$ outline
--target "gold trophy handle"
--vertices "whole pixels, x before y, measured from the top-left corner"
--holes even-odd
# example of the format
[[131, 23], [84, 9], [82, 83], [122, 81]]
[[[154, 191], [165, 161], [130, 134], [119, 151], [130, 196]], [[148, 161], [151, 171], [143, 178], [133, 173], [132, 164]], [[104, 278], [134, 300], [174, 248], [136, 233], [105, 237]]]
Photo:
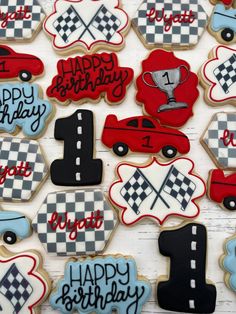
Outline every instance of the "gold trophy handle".
[[190, 73], [190, 72], [188, 68], [186, 68], [188, 67], [184, 65], [180, 65], [179, 68], [179, 69], [184, 68], [186, 70], [187, 74], [185, 78], [179, 82], [179, 84], [183, 84], [186, 80], [187, 82], [188, 77], [189, 79]]
[[148, 71], [144, 72], [142, 75], [142, 79], [144, 83], [148, 86], [153, 88], [157, 88], [157, 86], [155, 85], [149, 84], [145, 79], [145, 75], [150, 74], [152, 78], [152, 72]]

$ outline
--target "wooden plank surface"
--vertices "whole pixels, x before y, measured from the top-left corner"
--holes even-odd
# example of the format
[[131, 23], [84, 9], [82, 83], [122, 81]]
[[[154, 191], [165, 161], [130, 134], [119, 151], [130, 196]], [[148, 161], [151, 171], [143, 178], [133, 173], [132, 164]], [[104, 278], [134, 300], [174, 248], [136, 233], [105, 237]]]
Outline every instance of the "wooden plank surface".
[[[151, 300], [143, 307], [143, 313], [149, 314], [160, 313], [169, 313], [159, 308], [156, 302], [156, 281], [159, 275], [167, 274], [169, 261], [158, 253], [157, 241], [160, 230], [159, 226], [153, 222], [146, 220], [131, 228], [120, 225], [117, 230], [106, 252], [108, 254], [120, 253], [133, 256], [137, 263], [139, 272], [151, 281], [153, 289]], [[236, 313], [236, 295], [227, 289], [223, 281], [223, 273], [218, 264], [218, 259], [222, 252], [222, 246], [224, 239], [236, 233], [236, 213], [225, 211], [205, 197], [200, 201], [201, 213], [196, 221], [204, 223], [207, 227], [209, 239], [208, 248], [208, 268], [207, 275], [216, 285], [218, 293], [216, 313]], [[104, 176], [101, 186], [106, 192], [114, 177], [114, 168], [121, 159], [115, 156], [102, 145], [100, 138], [106, 114], [115, 113], [121, 118], [142, 114], [142, 108], [135, 103], [135, 87], [132, 83], [125, 100], [121, 105], [112, 107], [102, 101], [96, 105], [86, 104], [79, 106], [83, 109], [90, 109], [94, 112], [96, 123], [96, 143], [97, 157], [102, 159], [104, 163]], [[234, 111], [233, 106], [227, 106], [216, 108], [209, 107], [204, 103], [202, 90], [199, 86], [201, 94], [194, 108], [194, 117], [181, 129], [189, 136], [191, 143], [191, 151], [188, 156], [194, 160], [196, 172], [206, 180], [210, 169], [214, 168], [214, 164], [199, 143], [200, 136], [207, 125], [212, 115], [218, 111]], [[52, 78], [56, 73], [56, 63], [61, 57], [54, 52], [48, 39], [42, 31], [31, 44], [11, 44], [18, 51], [32, 53], [41, 57], [45, 64], [46, 72], [44, 77], [36, 81], [43, 88], [44, 93]], [[53, 160], [62, 156], [63, 144], [55, 140], [53, 136], [55, 119], [70, 115], [79, 107], [71, 104], [66, 107], [55, 105], [56, 115], [49, 125], [45, 134], [39, 141], [44, 151], [49, 166]], [[63, 273], [65, 263], [68, 258], [51, 257], [46, 254], [36, 235], [33, 236], [9, 249], [16, 252], [29, 249], [37, 249], [44, 257], [44, 267], [49, 273], [51, 278], [55, 283]], [[146, 58], [149, 52], [145, 49], [132, 29], [126, 38], [126, 47], [118, 54], [121, 66], [131, 66], [135, 72], [135, 77], [139, 75], [141, 61]], [[197, 47], [192, 50], [176, 52], [177, 57], [183, 58], [190, 63], [193, 71], [197, 72], [201, 64], [206, 60], [208, 53], [217, 43], [206, 31]], [[47, 193], [63, 189], [52, 184], [49, 178], [31, 202], [18, 204], [3, 203], [2, 208], [8, 210], [19, 210], [31, 218], [35, 216]], [[131, 18], [142, 0], [123, 0], [123, 6]], [[148, 156], [133, 154], [122, 160], [140, 162], [146, 161]], [[52, 0], [40, 0], [44, 8], [48, 14], [52, 6]], [[199, 0], [210, 15], [213, 7], [207, 0]], [[181, 219], [170, 219], [164, 225], [169, 226], [181, 224]], [[42, 313], [55, 313], [46, 302], [42, 307]], [[18, 135], [23, 138], [22, 133]]]

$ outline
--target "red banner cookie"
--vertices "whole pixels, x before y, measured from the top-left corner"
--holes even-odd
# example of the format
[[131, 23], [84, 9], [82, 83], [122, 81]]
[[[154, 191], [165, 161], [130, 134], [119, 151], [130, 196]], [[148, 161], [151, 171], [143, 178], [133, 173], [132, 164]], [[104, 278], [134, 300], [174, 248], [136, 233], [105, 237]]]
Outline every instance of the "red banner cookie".
[[142, 71], [136, 82], [137, 90], [136, 101], [144, 107], [144, 112], [158, 119], [162, 124], [177, 127], [184, 125], [193, 114], [193, 106], [199, 96], [198, 85], [198, 79], [196, 74], [190, 71], [190, 66], [186, 61], [176, 58], [172, 52], [168, 52], [164, 50], [157, 49], [150, 54], [147, 59], [142, 62]]
[[119, 66], [117, 57], [115, 53], [104, 53], [100, 54], [87, 55], [80, 57], [70, 58], [66, 60], [59, 60], [57, 66], [58, 73], [53, 79], [51, 84], [47, 90], [47, 97], [56, 99], [59, 103], [66, 104], [70, 103], [72, 101], [81, 104], [89, 100], [99, 102], [100, 98], [104, 95], [106, 102], [110, 104], [117, 104], [123, 101], [128, 85], [132, 82], [133, 76], [133, 71], [131, 68]]

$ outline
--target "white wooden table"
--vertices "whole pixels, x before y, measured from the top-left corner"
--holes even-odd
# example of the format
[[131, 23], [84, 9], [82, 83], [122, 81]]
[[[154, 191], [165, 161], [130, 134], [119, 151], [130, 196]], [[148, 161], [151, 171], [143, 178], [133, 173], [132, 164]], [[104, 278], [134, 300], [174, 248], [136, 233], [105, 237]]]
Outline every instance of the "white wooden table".
[[[130, 228], [119, 225], [110, 244], [107, 249], [106, 254], [114, 254], [119, 253], [133, 256], [137, 263], [139, 273], [145, 276], [151, 281], [153, 289], [152, 296], [148, 303], [143, 308], [143, 313], [167, 313], [158, 306], [156, 300], [156, 281], [159, 275], [167, 274], [168, 268], [168, 260], [159, 253], [157, 244], [160, 228], [156, 223], [146, 220]], [[222, 253], [222, 246], [224, 239], [236, 233], [236, 213], [223, 210], [205, 197], [200, 201], [201, 215], [195, 220], [203, 223], [207, 226], [209, 242], [208, 247], [208, 266], [207, 275], [216, 285], [218, 294], [217, 299], [216, 314], [236, 313], [236, 294], [227, 289], [223, 281], [223, 273], [218, 264], [219, 257]], [[85, 109], [91, 109], [94, 113], [96, 124], [96, 143], [97, 157], [102, 159], [104, 163], [104, 175], [101, 187], [106, 191], [114, 178], [114, 168], [121, 160], [105, 148], [100, 141], [104, 121], [107, 114], [114, 113], [121, 119], [130, 116], [142, 114], [142, 108], [135, 103], [135, 88], [133, 83], [128, 91], [127, 98], [120, 106], [109, 106], [103, 101], [95, 105], [85, 104], [79, 107]], [[187, 134], [191, 142], [191, 150], [188, 156], [194, 160], [197, 173], [203, 178], [207, 180], [209, 170], [215, 167], [213, 163], [199, 143], [200, 136], [207, 125], [212, 115], [218, 111], [234, 111], [233, 106], [225, 106], [221, 108], [213, 108], [206, 105], [203, 99], [203, 91], [200, 86], [200, 96], [194, 107], [194, 116], [181, 130]], [[44, 89], [44, 96], [46, 89], [56, 72], [56, 64], [61, 57], [56, 54], [51, 47], [51, 43], [42, 31], [31, 44], [11, 44], [18, 51], [36, 54], [44, 61], [46, 72], [44, 77], [36, 81]], [[54, 123], [57, 118], [71, 115], [79, 106], [71, 104], [66, 107], [55, 105], [56, 113], [49, 125], [45, 134], [39, 141], [44, 151], [49, 166], [53, 160], [62, 157], [63, 143], [55, 140], [53, 136], [54, 132]], [[16, 252], [31, 249], [37, 249], [44, 257], [44, 266], [54, 283], [63, 275], [64, 267], [67, 258], [53, 257], [48, 257], [37, 237], [34, 233], [30, 238], [23, 241], [9, 249]], [[126, 47], [118, 53], [120, 64], [124, 66], [130, 66], [135, 70], [135, 79], [141, 71], [141, 61], [146, 58], [149, 52], [142, 44], [132, 29], [126, 38]], [[188, 51], [177, 51], [176, 55], [190, 63], [193, 71], [197, 72], [200, 66], [206, 59], [210, 50], [217, 44], [214, 38], [206, 31], [197, 47]], [[2, 208], [8, 210], [16, 210], [24, 213], [31, 218], [35, 216], [47, 193], [63, 189], [52, 184], [49, 177], [33, 200], [27, 203], [3, 203]], [[123, 0], [123, 6], [131, 18], [142, 0]], [[138, 162], [146, 161], [149, 156], [133, 154], [123, 159]], [[53, 0], [40, 0], [46, 12], [50, 12]], [[207, 0], [199, 0], [209, 15], [213, 8]], [[163, 226], [179, 225], [182, 220], [170, 218]], [[42, 307], [42, 313], [55, 313], [46, 302]], [[23, 137], [21, 132], [18, 136]]]

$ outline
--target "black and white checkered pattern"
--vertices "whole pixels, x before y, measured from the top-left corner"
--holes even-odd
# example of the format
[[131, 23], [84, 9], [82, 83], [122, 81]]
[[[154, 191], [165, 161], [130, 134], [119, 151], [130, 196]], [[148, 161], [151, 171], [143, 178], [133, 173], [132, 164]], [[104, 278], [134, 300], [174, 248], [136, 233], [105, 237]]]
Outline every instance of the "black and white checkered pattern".
[[[34, 219], [32, 225], [45, 249], [49, 254], [61, 256], [78, 255], [92, 255], [101, 253], [106, 245], [116, 225], [117, 221], [116, 215], [100, 190], [81, 190], [65, 192], [50, 193], [39, 210], [37, 215]], [[48, 222], [55, 211], [59, 214], [68, 213], [68, 217], [72, 224], [77, 219], [82, 219], [91, 215], [91, 212], [97, 211], [99, 209], [101, 214], [104, 218], [100, 229], [95, 229], [91, 228], [87, 229], [83, 228], [79, 230], [76, 240], [71, 240], [69, 237], [71, 231], [67, 228], [62, 230], [58, 228], [54, 232]]]
[[210, 150], [211, 154], [216, 160], [219, 165], [223, 168], [236, 168], [236, 147], [232, 146], [233, 145], [225, 146], [221, 138], [223, 135], [225, 130], [229, 130], [236, 140], [236, 113], [229, 113], [221, 112], [214, 115], [214, 116], [206, 132], [203, 137], [204, 142]]
[[14, 308], [14, 313], [19, 313], [22, 308], [27, 301], [30, 297], [33, 291], [33, 289], [29, 282], [25, 279], [18, 269], [15, 263], [10, 266], [10, 267], [7, 272], [2, 279], [0, 283], [0, 293], [10, 301]]
[[227, 60], [219, 66], [214, 70], [214, 74], [219, 83], [226, 94], [229, 93], [229, 89], [235, 82], [236, 84], [236, 56], [235, 54], [231, 54], [233, 55]]
[[64, 42], [68, 42], [68, 39], [71, 34], [83, 25], [80, 18], [77, 12], [72, 5], [61, 15], [61, 16], [57, 18], [53, 25], [63, 40]]
[[169, 194], [177, 200], [181, 205], [181, 209], [184, 211], [186, 208], [196, 188], [196, 186], [194, 182], [193, 182], [179, 171], [173, 166], [166, 181], [163, 191]]
[[136, 214], [139, 214], [139, 207], [140, 205], [153, 191], [152, 187], [149, 184], [139, 169], [137, 169], [130, 179], [126, 182], [120, 192], [122, 196], [133, 210]]
[[[199, 40], [205, 28], [207, 21], [207, 15], [198, 0], [144, 0], [140, 7], [138, 9], [132, 21], [134, 26], [144, 39], [146, 44], [151, 46], [156, 44], [165, 45], [175, 45], [184, 46], [195, 45]], [[192, 10], [195, 16], [194, 22], [190, 24], [184, 23], [173, 23], [172, 27], [167, 32], [165, 29], [165, 24], [163, 20], [159, 22], [151, 22], [146, 15], [153, 8], [159, 12], [159, 17], [162, 13], [162, 8], [167, 16], [179, 14]]]
[[36, 31], [43, 20], [45, 16], [45, 14], [41, 6], [37, 0], [0, 0], [0, 7], [2, 13], [7, 13], [15, 12], [23, 6], [27, 6], [29, 11], [32, 16], [30, 19], [26, 19], [22, 20], [18, 19], [9, 21], [6, 27], [2, 28], [0, 22], [0, 40], [19, 39], [17, 40], [26, 39], [30, 39], [35, 31]]
[[29, 166], [31, 167], [31, 175], [27, 177], [23, 176], [11, 176], [7, 175], [4, 183], [0, 185], [0, 200], [5, 201], [18, 200], [22, 200], [24, 201], [29, 200], [33, 193], [37, 188], [44, 178], [46, 177], [48, 170], [43, 157], [39, 146], [37, 142], [33, 140], [22, 139], [18, 138], [8, 137], [0, 138], [0, 159], [1, 173], [5, 168], [6, 166], [11, 167], [15, 166], [19, 166], [21, 162], [29, 162]]
[[103, 5], [102, 5], [94, 19], [92, 25], [101, 32], [102, 32], [105, 37], [107, 41], [110, 41], [115, 32], [116, 32], [121, 24], [121, 21], [114, 15]]

